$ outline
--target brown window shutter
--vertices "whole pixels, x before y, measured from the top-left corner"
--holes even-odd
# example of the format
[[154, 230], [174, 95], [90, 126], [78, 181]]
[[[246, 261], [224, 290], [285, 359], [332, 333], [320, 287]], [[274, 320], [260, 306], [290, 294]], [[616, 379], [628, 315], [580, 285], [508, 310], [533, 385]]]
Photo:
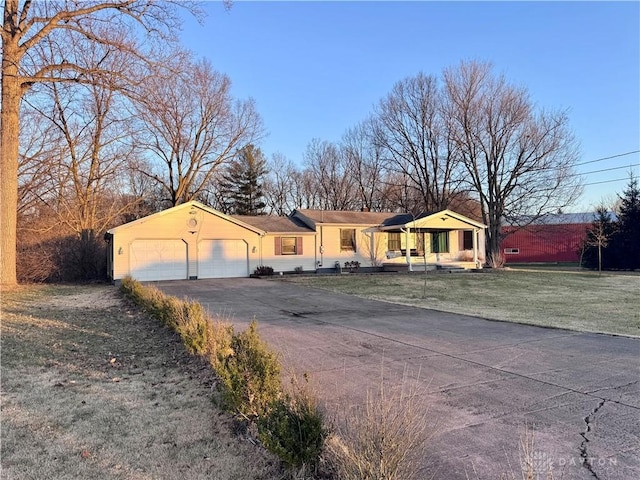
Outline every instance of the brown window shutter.
[[303, 253], [303, 237], [296, 237], [296, 255], [302, 255]]
[[275, 245], [274, 247], [275, 251], [275, 255], [281, 255], [281, 238], [279, 237], [275, 237]]

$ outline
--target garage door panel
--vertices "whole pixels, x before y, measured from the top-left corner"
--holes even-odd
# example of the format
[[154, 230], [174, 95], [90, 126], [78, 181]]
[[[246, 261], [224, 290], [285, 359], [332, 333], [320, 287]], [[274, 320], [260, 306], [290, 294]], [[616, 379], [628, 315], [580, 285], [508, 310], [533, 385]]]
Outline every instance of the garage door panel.
[[242, 240], [203, 240], [199, 243], [198, 252], [198, 278], [223, 278], [244, 277], [248, 276], [248, 246], [246, 242]]
[[144, 281], [170, 280], [187, 279], [187, 246], [184, 241], [176, 239], [168, 240], [135, 240], [130, 247], [130, 271], [133, 278]]

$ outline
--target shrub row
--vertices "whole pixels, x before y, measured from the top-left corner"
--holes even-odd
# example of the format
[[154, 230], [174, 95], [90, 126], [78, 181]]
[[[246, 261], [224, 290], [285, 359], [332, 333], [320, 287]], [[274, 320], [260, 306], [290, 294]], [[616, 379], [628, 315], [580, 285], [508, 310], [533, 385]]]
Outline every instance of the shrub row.
[[126, 277], [121, 284], [122, 293], [159, 321], [179, 334], [187, 350], [191, 353], [205, 357], [210, 363], [218, 378], [224, 407], [246, 421], [257, 424], [260, 439], [266, 447], [288, 464], [297, 467], [315, 467], [319, 460], [327, 433], [321, 411], [313, 398], [301, 389], [296, 389], [290, 394], [284, 392], [281, 380], [281, 364], [279, 358], [259, 336], [255, 319], [244, 332], [235, 333], [232, 325], [219, 319], [212, 319], [199, 303], [189, 300], [182, 300], [166, 295], [156, 288], [144, 286], [130, 277]]

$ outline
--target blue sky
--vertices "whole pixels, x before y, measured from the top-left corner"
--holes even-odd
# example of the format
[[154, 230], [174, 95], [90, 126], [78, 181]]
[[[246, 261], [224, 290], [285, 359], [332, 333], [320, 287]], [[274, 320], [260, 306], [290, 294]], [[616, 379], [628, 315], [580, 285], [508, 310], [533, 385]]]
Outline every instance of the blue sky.
[[[251, 2], [237, 1], [227, 12], [219, 1], [204, 4], [208, 14], [203, 26], [188, 18], [181, 36], [183, 44], [198, 56], [209, 58], [215, 68], [231, 77], [235, 97], [255, 99], [269, 135], [260, 144], [267, 157], [278, 151], [294, 162], [301, 162], [304, 151], [312, 138], [338, 142], [345, 131], [367, 117], [380, 99], [388, 94], [395, 82], [419, 72], [436, 75], [463, 60], [490, 61], [510, 82], [527, 87], [532, 100], [542, 109], [567, 109], [575, 135], [580, 142], [583, 162], [640, 150], [640, 2]], [[585, 193], [573, 210], [586, 210], [624, 190], [627, 181], [585, 186]], [[640, 153], [636, 153], [580, 166], [582, 172], [640, 164]], [[627, 168], [585, 175], [585, 183], [628, 178]], [[640, 167], [634, 166], [633, 172], [640, 177]]]

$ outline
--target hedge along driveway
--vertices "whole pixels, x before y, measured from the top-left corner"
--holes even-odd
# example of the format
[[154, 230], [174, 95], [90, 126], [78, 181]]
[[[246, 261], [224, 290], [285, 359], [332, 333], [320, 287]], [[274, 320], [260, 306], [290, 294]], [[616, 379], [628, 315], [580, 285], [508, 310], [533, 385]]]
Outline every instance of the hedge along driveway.
[[585, 455], [601, 478], [640, 478], [640, 464], [636, 452], [640, 427], [640, 392], [637, 373], [640, 368], [640, 342], [636, 339], [512, 324], [375, 301], [282, 282], [247, 279], [161, 282], [155, 285], [168, 294], [193, 297], [214, 313], [229, 315], [240, 329], [257, 317], [262, 336], [283, 353], [285, 365], [300, 373], [309, 372], [320, 397], [332, 409], [363, 401], [368, 391], [378, 388], [382, 374], [390, 387], [407, 372], [423, 390], [425, 406], [433, 412], [433, 423], [440, 427], [427, 461], [447, 478], [464, 478], [475, 469], [480, 478], [497, 478], [510, 470], [519, 476], [518, 442], [527, 422], [535, 424], [538, 454], [565, 466], [562, 479], [585, 478], [591, 475], [583, 465]]

